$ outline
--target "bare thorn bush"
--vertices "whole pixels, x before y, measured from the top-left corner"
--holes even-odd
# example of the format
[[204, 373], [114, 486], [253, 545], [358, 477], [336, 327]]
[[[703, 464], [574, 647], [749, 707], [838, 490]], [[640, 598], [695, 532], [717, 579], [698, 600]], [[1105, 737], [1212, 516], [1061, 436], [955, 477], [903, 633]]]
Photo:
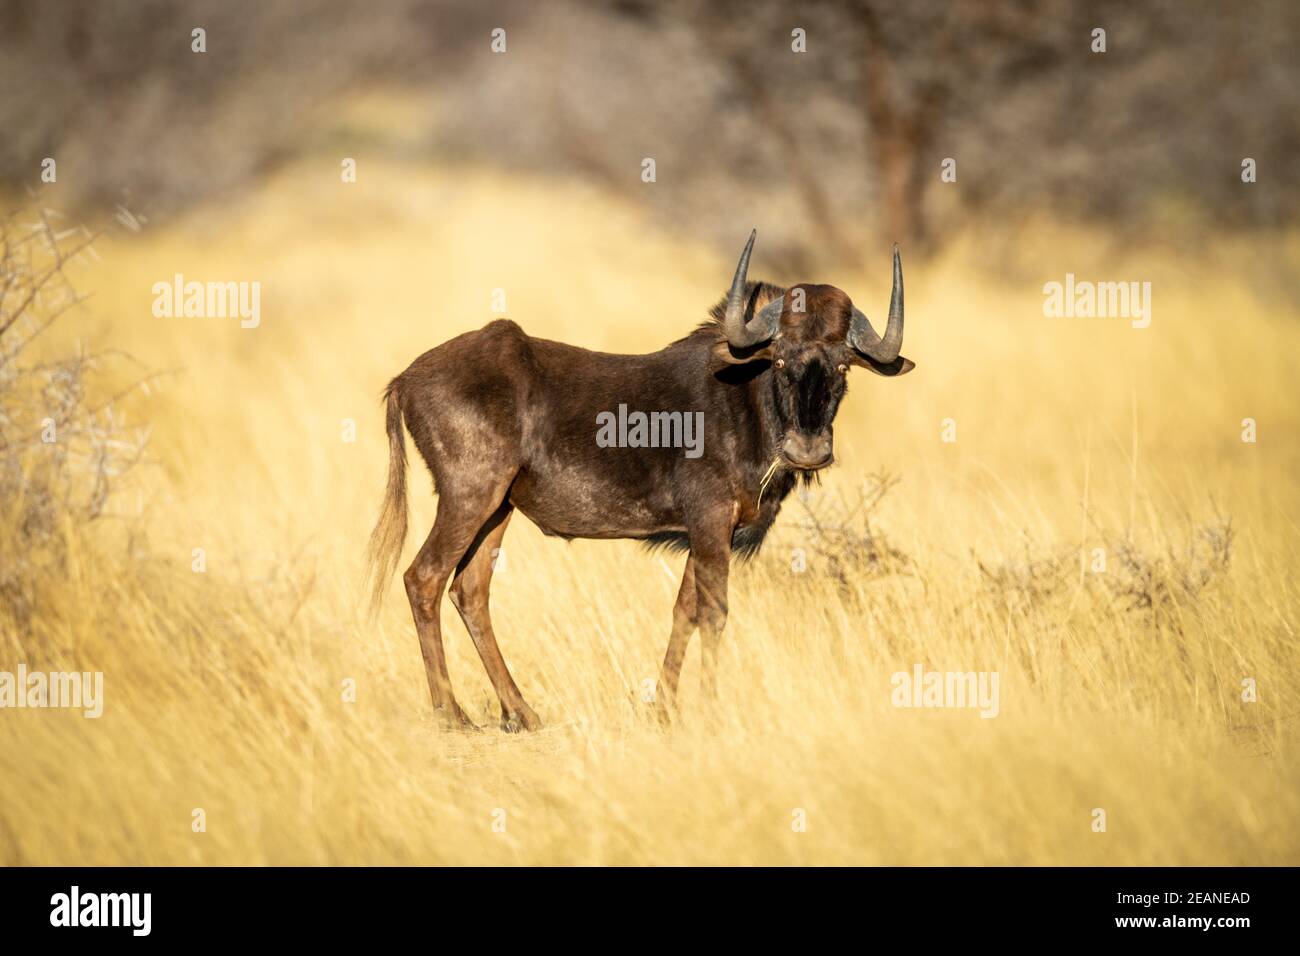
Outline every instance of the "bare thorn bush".
[[1041, 607], [1066, 589], [1071, 575], [1070, 549], [1051, 549], [1037, 544], [1028, 532], [1023, 532], [1021, 554], [1014, 559], [997, 562], [987, 561], [973, 554], [985, 592], [1005, 611], [1011, 613], [1025, 613]]
[[1112, 596], [1128, 610], [1143, 612], [1153, 616], [1163, 615], [1175, 607], [1194, 604], [1211, 584], [1227, 572], [1231, 564], [1235, 532], [1230, 519], [1217, 514], [1213, 521], [1193, 528], [1181, 544], [1169, 543], [1162, 549], [1141, 546], [1129, 535], [1108, 545], [1118, 560], [1117, 572], [1105, 579]]
[[88, 297], [77, 290], [71, 278], [99, 235], [82, 227], [60, 228], [59, 217], [34, 198], [28, 206], [0, 217], [0, 549], [6, 557], [0, 565], [0, 610], [22, 632], [32, 616], [40, 580], [63, 569], [68, 559], [68, 530], [114, 516], [112, 505], [125, 475], [143, 459], [149, 429], [129, 427], [120, 411], [120, 399], [150, 381], [146, 378], [113, 393], [104, 387], [105, 366], [123, 357], [119, 352], [89, 352], [79, 345], [64, 350], [45, 347], [46, 332], [66, 318]]
[[804, 542], [810, 561], [815, 561], [836, 584], [840, 592], [846, 599], [857, 595], [864, 580], [914, 573], [913, 561], [906, 553], [894, 545], [876, 524], [881, 502], [900, 482], [899, 478], [882, 471], [868, 477], [854, 495], [811, 495], [802, 486], [796, 495], [802, 508], [796, 523], [800, 540]]

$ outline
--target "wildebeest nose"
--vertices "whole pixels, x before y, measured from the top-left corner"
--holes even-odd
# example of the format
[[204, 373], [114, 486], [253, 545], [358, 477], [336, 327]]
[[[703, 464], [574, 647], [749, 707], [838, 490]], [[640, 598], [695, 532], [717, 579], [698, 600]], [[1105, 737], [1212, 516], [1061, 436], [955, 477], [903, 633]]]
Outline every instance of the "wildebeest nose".
[[782, 447], [782, 452], [789, 462], [797, 467], [811, 470], [827, 466], [833, 461], [832, 441], [829, 435], [824, 434], [808, 436], [797, 433], [788, 433]]

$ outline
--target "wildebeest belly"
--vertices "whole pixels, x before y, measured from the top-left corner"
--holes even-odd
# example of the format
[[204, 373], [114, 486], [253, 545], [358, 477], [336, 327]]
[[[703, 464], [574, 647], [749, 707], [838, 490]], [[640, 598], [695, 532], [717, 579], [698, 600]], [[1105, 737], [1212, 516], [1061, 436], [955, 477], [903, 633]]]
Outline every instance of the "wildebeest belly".
[[647, 488], [641, 481], [618, 475], [597, 474], [576, 464], [553, 462], [522, 469], [509, 491], [509, 501], [545, 533], [568, 538], [642, 538], [658, 532], [682, 530], [684, 526], [667, 489]]

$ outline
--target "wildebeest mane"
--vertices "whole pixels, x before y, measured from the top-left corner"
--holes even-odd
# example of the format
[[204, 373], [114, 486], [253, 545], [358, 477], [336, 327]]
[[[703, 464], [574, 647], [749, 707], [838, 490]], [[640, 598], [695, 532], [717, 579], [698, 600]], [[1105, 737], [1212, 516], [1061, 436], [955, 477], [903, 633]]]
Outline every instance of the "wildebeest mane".
[[[785, 294], [785, 288], [761, 281], [750, 281], [746, 283], [747, 315], [752, 315], [773, 300]], [[703, 332], [707, 332], [721, 340], [726, 338], [723, 323], [727, 297], [725, 292], [708, 312], [709, 318], [696, 327], [692, 332], [671, 344], [675, 345]]]

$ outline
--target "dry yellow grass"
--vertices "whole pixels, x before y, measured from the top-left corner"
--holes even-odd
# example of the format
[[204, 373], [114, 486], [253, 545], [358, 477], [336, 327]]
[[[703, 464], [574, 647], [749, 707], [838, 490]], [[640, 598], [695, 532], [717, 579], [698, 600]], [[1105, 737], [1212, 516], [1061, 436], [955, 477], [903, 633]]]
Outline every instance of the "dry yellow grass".
[[[698, 646], [686, 659], [683, 720], [664, 732], [639, 697], [663, 655], [681, 559], [648, 554], [633, 543], [555, 542], [517, 518], [506, 537], [507, 568], [493, 580], [493, 614], [507, 661], [548, 728], [534, 736], [446, 735], [433, 730], [416, 637], [398, 585], [374, 624], [361, 616], [364, 543], [379, 503], [387, 460], [378, 391], [419, 352], [490, 319], [491, 290], [505, 288], [509, 314], [534, 333], [604, 350], [649, 351], [690, 330], [725, 285], [732, 263], [652, 229], [640, 215], [583, 187], [462, 170], [367, 166], [352, 187], [329, 164], [295, 169], [246, 199], [100, 250], [104, 261], [80, 277], [95, 302], [72, 332], [178, 372], [131, 411], [155, 424], [139, 542], [129, 556], [118, 534], [68, 528], [73, 567], [42, 582], [42, 612], [30, 632], [5, 633], [1, 665], [105, 671], [106, 714], [98, 721], [55, 710], [0, 713], [0, 862], [35, 864], [485, 863], [490, 864], [1275, 864], [1300, 862], [1300, 762], [1297, 757], [1297, 419], [1292, 378], [1300, 321], [1212, 269], [1221, 249], [1186, 265], [1161, 252], [1106, 261], [1092, 240], [1042, 229], [1024, 282], [980, 278], [976, 246], [908, 271], [908, 353], [919, 370], [894, 382], [857, 373], [837, 424], [838, 463], [813, 501], [849, 495], [882, 467], [902, 479], [875, 511], [874, 526], [913, 561], [909, 574], [836, 581], [815, 551], [804, 574], [790, 572], [790, 549], [808, 545], [792, 498], [764, 557], [732, 572], [732, 613], [721, 658], [721, 705], [709, 709], [697, 696]], [[1176, 551], [1153, 571], [1155, 584], [1178, 576], [1185, 547], [1218, 508], [1237, 531], [1229, 569], [1155, 613], [1127, 609], [1098, 576], [1079, 572], [1079, 552], [1107, 546], [1109, 581], [1126, 581], [1115, 545], [1128, 538], [1142, 562]], [[1120, 320], [1044, 319], [1040, 284], [1070, 270], [1084, 277], [1154, 281], [1154, 323], [1140, 332]], [[233, 319], [154, 319], [150, 286], [179, 272], [189, 278], [261, 281], [262, 327], [243, 331]], [[893, 708], [889, 675], [913, 667], [1001, 673], [1001, 714]], [[458, 617], [444, 603], [444, 625], [458, 698], [476, 720], [495, 729], [497, 704]], [[760, 240], [755, 276], [836, 282], [878, 315], [888, 296], [886, 247], [858, 274], [771, 276]], [[413, 550], [435, 507], [419, 460], [412, 462]], [[1241, 419], [1259, 420], [1259, 443], [1240, 441]], [[1259, 682], [1258, 703], [1240, 701], [1245, 677]], [[191, 572], [191, 549], [202, 547], [208, 572]], [[943, 419], [956, 420], [957, 442], [940, 442]], [[1097, 807], [1109, 814], [1105, 834], [1090, 827]], [[357, 441], [343, 442], [343, 419], [356, 420]], [[205, 810], [206, 833], [191, 829], [193, 809]]]

